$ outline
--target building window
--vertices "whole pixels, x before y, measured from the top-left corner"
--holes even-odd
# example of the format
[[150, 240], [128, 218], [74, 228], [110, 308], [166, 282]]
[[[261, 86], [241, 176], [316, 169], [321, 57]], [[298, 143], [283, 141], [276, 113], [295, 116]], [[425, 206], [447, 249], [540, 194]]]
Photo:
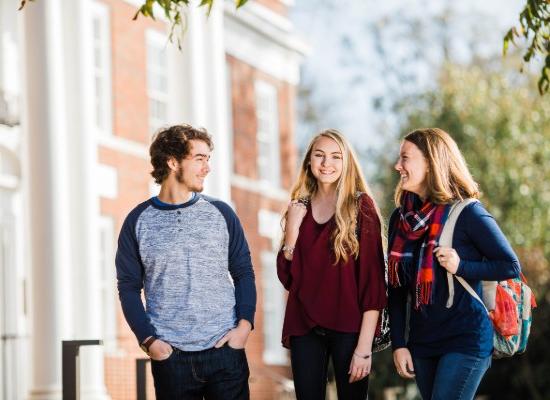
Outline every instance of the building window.
[[276, 187], [280, 187], [280, 162], [279, 139], [278, 97], [276, 87], [263, 81], [255, 81], [257, 129], [257, 141], [258, 157], [257, 161], [258, 171], [258, 178]]
[[106, 5], [94, 2], [92, 7], [93, 45], [93, 64], [94, 86], [94, 119], [96, 128], [99, 134], [108, 135], [112, 135], [112, 103], [111, 80], [111, 50], [109, 9]]
[[147, 85], [149, 105], [149, 128], [151, 133], [155, 132], [160, 128], [166, 125], [169, 117], [168, 108], [169, 91], [168, 90], [168, 66], [167, 43], [165, 34], [154, 30], [148, 30], [146, 36], [147, 64]]
[[271, 250], [261, 252], [261, 258], [262, 278], [264, 323], [263, 327], [264, 341], [264, 348], [263, 359], [266, 364], [279, 365], [288, 365], [287, 352], [281, 345], [281, 337], [284, 315], [286, 298], [284, 289], [278, 279], [276, 269], [276, 257], [280, 244], [281, 236], [280, 221], [281, 217], [280, 213], [264, 209], [260, 209], [258, 213], [258, 232], [261, 236], [271, 240]]
[[262, 252], [261, 256], [262, 276], [263, 300], [264, 326], [263, 324], [264, 344], [263, 360], [266, 364], [275, 365], [288, 365], [287, 352], [281, 345], [281, 337], [285, 308], [285, 298], [284, 289], [277, 278], [276, 265], [276, 252]]
[[233, 157], [234, 149], [234, 138], [233, 115], [233, 98], [232, 93], [233, 89], [232, 80], [232, 71], [230, 62], [226, 60], [225, 67], [226, 65], [226, 94], [227, 116], [227, 131], [229, 135], [229, 139], [228, 142], [230, 147], [229, 156], [229, 164], [231, 167], [231, 175], [235, 171], [234, 160], [234, 155]]
[[116, 276], [116, 270], [114, 264], [114, 223], [113, 219], [109, 217], [101, 216], [99, 222], [100, 246], [100, 267], [101, 271], [100, 286], [100, 295], [102, 311], [102, 334], [105, 351], [109, 353], [115, 352], [116, 346], [116, 292], [115, 288]]

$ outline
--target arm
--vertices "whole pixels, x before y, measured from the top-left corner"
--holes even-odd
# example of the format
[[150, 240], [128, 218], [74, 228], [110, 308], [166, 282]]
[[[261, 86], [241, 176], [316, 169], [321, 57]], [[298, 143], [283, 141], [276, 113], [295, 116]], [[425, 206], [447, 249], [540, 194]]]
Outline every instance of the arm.
[[[394, 364], [399, 375], [405, 378], [414, 378], [414, 369], [412, 361], [412, 357], [405, 340], [407, 320], [407, 307], [408, 287], [390, 287], [388, 291], [388, 306], [390, 326], [390, 335], [392, 344], [393, 358]], [[391, 215], [388, 228], [388, 241], [390, 245], [393, 239], [394, 229], [399, 214], [397, 208]]]
[[471, 261], [461, 259], [456, 274], [466, 279], [477, 280], [503, 280], [519, 276], [520, 270], [520, 265], [517, 257], [506, 238], [491, 215], [485, 210], [481, 204], [477, 202], [467, 207], [459, 218], [464, 218], [464, 222], [467, 234], [472, 243], [485, 258], [483, 261]]
[[285, 289], [289, 290], [292, 283], [292, 277], [290, 273], [291, 261], [286, 258], [282, 250], [281, 249], [277, 255], [277, 274], [280, 281]]
[[249, 335], [254, 326], [254, 317], [256, 306], [256, 296], [255, 277], [251, 260], [249, 248], [241, 225], [237, 216], [227, 204], [217, 201], [212, 203], [217, 207], [224, 217], [226, 221], [229, 237], [228, 261], [229, 267], [229, 272], [234, 282], [237, 320], [237, 327], [233, 328], [216, 343], [215, 347], [220, 348], [226, 343], [233, 348], [241, 349], [245, 347]]
[[365, 193], [360, 200], [359, 216], [358, 221], [360, 229], [359, 235], [360, 247], [357, 277], [358, 291], [360, 302], [360, 307], [363, 312], [362, 322], [358, 342], [351, 360], [350, 369], [350, 383], [362, 379], [370, 373], [372, 362], [372, 344], [378, 325], [380, 311], [386, 306], [385, 264], [382, 243], [380, 222], [372, 201]]
[[121, 230], [118, 241], [118, 247], [115, 261], [117, 276], [117, 285], [122, 308], [126, 321], [136, 336], [139, 344], [149, 337], [155, 335], [155, 331], [146, 314], [143, 303], [141, 299], [141, 291], [143, 287], [143, 268], [139, 254], [137, 240], [135, 234], [135, 223], [137, 219], [132, 212], [126, 219]]
[[226, 220], [228, 225], [229, 237], [229, 271], [234, 282], [235, 289], [236, 311], [238, 321], [245, 320], [250, 324], [251, 329], [254, 325], [254, 316], [256, 308], [256, 296], [255, 277], [251, 260], [249, 248], [240, 222], [233, 210], [226, 206], [228, 210]]
[[407, 296], [408, 288], [404, 287], [400, 287], [396, 288], [390, 287], [388, 291], [389, 294], [388, 299], [388, 307], [390, 327], [390, 334], [392, 345], [392, 350], [406, 347], [405, 332], [406, 327], [407, 303]]
[[359, 235], [360, 248], [359, 253], [359, 264], [357, 272], [357, 279], [358, 293], [360, 301], [360, 308], [362, 312], [373, 310], [382, 310], [387, 304], [386, 286], [385, 277], [385, 265], [381, 233], [381, 227], [380, 222], [372, 201], [365, 193], [361, 198], [360, 202], [359, 225], [360, 230]]
[[290, 273], [291, 263], [298, 238], [301, 224], [307, 212], [307, 207], [302, 203], [295, 200], [288, 204], [286, 219], [286, 224], [284, 234], [284, 246], [287, 250], [280, 250], [277, 257], [277, 271], [278, 277], [285, 289], [289, 290], [292, 282], [292, 277]]
[[[407, 302], [408, 288], [403, 286], [399, 287], [392, 287], [391, 284], [388, 290], [388, 307], [390, 327], [390, 334], [392, 345], [392, 350], [394, 351], [400, 348], [406, 348], [405, 331], [406, 327], [407, 307]], [[392, 213], [388, 225], [388, 252], [389, 254], [395, 231], [395, 226], [398, 220], [399, 210], [395, 209]]]
[[372, 345], [378, 323], [379, 314], [379, 310], [370, 310], [363, 313], [362, 322], [358, 342], [353, 354], [348, 374], [350, 374], [349, 382], [351, 383], [362, 379], [370, 373], [372, 365]]

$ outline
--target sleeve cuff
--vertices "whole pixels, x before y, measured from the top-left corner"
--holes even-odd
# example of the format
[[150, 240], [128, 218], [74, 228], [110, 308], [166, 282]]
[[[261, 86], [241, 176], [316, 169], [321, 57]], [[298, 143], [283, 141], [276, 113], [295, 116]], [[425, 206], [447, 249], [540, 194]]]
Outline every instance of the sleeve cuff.
[[136, 337], [138, 341], [138, 344], [140, 344], [147, 338], [151, 336], [156, 336], [156, 334], [155, 329], [150, 324], [149, 326], [145, 328], [135, 332]]
[[403, 343], [394, 343], [392, 340], [392, 352], [397, 350], [401, 348], [407, 348], [407, 346]]
[[462, 258], [461, 260], [460, 258], [459, 265], [455, 274], [456, 275], [462, 277], [463, 277], [464, 268], [465, 264], [465, 262]]
[[252, 326], [252, 331], [254, 328], [254, 321], [255, 309], [254, 307], [246, 306], [241, 306], [241, 307], [237, 309], [237, 320], [245, 319], [246, 320], [250, 322]]

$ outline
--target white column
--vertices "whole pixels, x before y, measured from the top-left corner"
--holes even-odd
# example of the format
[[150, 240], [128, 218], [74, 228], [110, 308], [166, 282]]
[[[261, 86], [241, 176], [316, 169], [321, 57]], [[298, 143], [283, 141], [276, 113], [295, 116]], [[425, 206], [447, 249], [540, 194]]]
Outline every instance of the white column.
[[205, 90], [207, 94], [208, 108], [207, 125], [214, 139], [215, 149], [211, 162], [212, 172], [209, 178], [208, 187], [213, 195], [225, 201], [230, 201], [231, 197], [230, 188], [231, 160], [232, 144], [229, 136], [227, 114], [227, 89], [225, 50], [223, 36], [224, 28], [223, 24], [224, 12], [223, 1], [216, 1], [206, 22], [205, 31], [204, 51], [207, 80], [205, 82]]
[[206, 68], [205, 61], [205, 49], [204, 26], [206, 18], [204, 16], [205, 8], [197, 8], [197, 1], [191, 1], [188, 10], [188, 27], [184, 34], [185, 36], [184, 41], [185, 45], [184, 52], [184, 56], [188, 64], [188, 97], [191, 119], [190, 123], [194, 126], [203, 126], [208, 129], [206, 116], [207, 94], [205, 91], [205, 82], [206, 78], [205, 73]]
[[229, 152], [232, 150], [229, 143], [227, 125], [225, 63], [225, 52], [223, 40], [223, 2], [215, 2], [210, 17], [206, 17], [206, 7], [198, 7], [198, 2], [191, 2], [188, 11], [188, 28], [185, 34], [183, 50], [184, 64], [186, 76], [184, 92], [189, 93], [185, 99], [187, 105], [185, 114], [189, 115], [189, 121], [192, 125], [205, 127], [213, 137], [215, 148], [211, 163], [212, 171], [206, 181], [205, 186], [205, 193], [226, 201], [230, 201], [230, 174], [231, 170]]
[[28, 4], [24, 12], [24, 39], [25, 91], [24, 126], [28, 167], [29, 197], [29, 220], [32, 284], [31, 288], [32, 338], [32, 371], [30, 399], [53, 400], [61, 398], [61, 339], [72, 337], [71, 326], [71, 298], [72, 284], [69, 263], [69, 219], [66, 153], [66, 127], [64, 121], [65, 110], [62, 35], [62, 2], [58, 0], [44, 0]]
[[[97, 146], [94, 127], [93, 50], [92, 12], [90, 0], [73, 0], [64, 3], [64, 39], [66, 82], [67, 114], [68, 149], [70, 191], [68, 195], [70, 200], [71, 264], [74, 272], [72, 284], [75, 289], [73, 299], [74, 339], [102, 339], [102, 303], [100, 289], [101, 269], [99, 259], [99, 224], [100, 210], [96, 176], [97, 170]], [[104, 381], [103, 349], [99, 346], [81, 347], [79, 360], [80, 364], [80, 385], [79, 392], [83, 400], [103, 400], [108, 398]]]

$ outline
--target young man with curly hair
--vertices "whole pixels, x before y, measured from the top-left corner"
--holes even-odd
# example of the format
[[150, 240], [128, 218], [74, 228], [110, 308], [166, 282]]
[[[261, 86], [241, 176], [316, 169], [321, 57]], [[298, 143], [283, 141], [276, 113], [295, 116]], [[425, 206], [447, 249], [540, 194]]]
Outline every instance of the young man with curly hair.
[[[249, 373], [244, 347], [253, 326], [256, 298], [254, 275], [248, 246], [240, 222], [233, 210], [226, 203], [201, 194], [204, 180], [210, 171], [209, 161], [213, 146], [211, 136], [203, 129], [197, 129], [187, 125], [178, 125], [162, 130], [156, 135], [150, 148], [153, 179], [162, 186], [159, 195], [140, 204], [129, 213], [120, 232], [116, 261], [119, 296], [124, 314], [141, 347], [150, 357], [157, 399], [249, 399], [248, 381]], [[145, 307], [141, 298], [142, 288], [144, 292]]]

